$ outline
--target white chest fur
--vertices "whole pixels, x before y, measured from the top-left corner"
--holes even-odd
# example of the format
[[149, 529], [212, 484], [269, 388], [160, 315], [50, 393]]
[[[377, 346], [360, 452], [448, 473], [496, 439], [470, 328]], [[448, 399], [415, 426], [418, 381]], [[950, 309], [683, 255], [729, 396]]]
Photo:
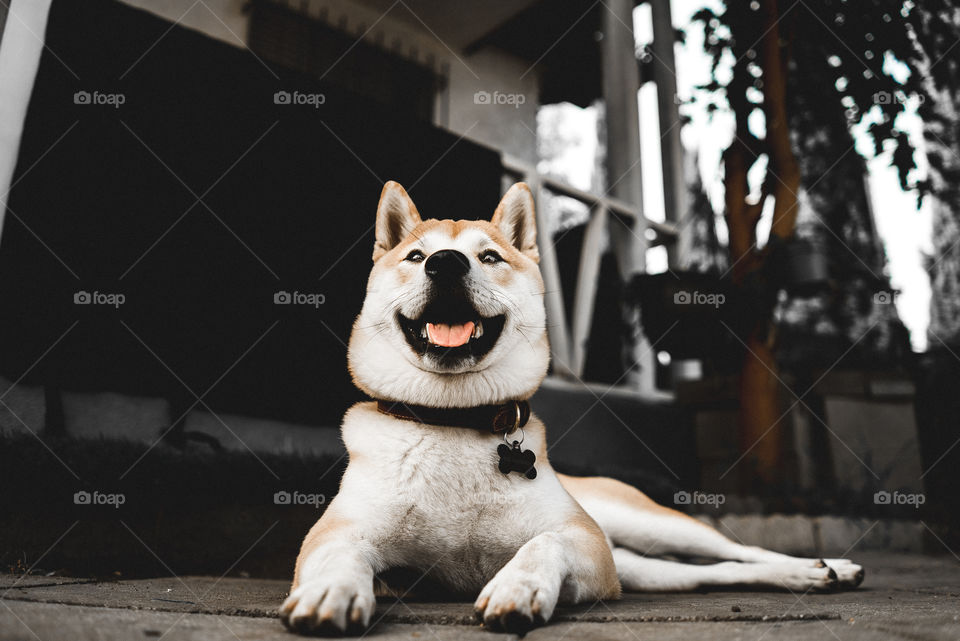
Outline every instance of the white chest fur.
[[415, 567], [452, 586], [470, 591], [482, 585], [525, 543], [538, 533], [560, 526], [576, 508], [572, 498], [563, 489], [544, 455], [544, 426], [533, 416], [526, 427], [523, 447], [538, 453], [537, 478], [530, 480], [515, 472], [505, 476], [497, 469], [499, 436], [466, 429], [424, 425], [379, 414], [372, 402], [354, 406], [345, 416], [342, 435], [351, 459], [333, 508], [352, 519], [378, 524], [370, 530], [380, 539], [378, 547], [388, 551], [385, 565]]

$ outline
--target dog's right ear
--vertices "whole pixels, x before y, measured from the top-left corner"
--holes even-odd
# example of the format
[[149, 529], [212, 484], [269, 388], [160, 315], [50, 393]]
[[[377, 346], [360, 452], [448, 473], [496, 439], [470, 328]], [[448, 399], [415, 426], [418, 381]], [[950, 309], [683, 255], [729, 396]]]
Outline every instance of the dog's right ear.
[[377, 260], [403, 240], [422, 221], [414, 204], [405, 190], [398, 182], [388, 181], [383, 188], [378, 206], [376, 224], [375, 245], [373, 255], [373, 261]]

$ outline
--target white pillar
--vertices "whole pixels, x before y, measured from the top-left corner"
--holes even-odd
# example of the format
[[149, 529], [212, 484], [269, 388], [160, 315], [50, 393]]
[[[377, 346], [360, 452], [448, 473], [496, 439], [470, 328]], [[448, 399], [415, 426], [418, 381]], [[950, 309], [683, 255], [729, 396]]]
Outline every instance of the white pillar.
[[2, 3], [8, 5], [0, 41], [0, 230], [2, 230], [8, 197], [18, 157], [21, 137], [28, 106], [44, 43], [42, 39], [45, 32], [51, 0], [33, 0], [29, 2]]
[[[607, 151], [606, 158], [607, 181], [612, 196], [636, 206], [642, 215], [643, 206], [642, 178], [638, 100], [639, 76], [633, 28], [633, 0], [607, 0], [605, 7], [601, 6], [603, 36], [601, 45], [603, 94], [605, 109]], [[622, 276], [628, 280], [633, 274], [646, 271], [645, 255], [648, 244], [645, 235], [645, 223], [642, 216], [632, 226], [632, 233], [625, 233], [612, 222], [611, 239], [619, 256]], [[630, 376], [629, 384], [642, 391], [652, 391], [654, 387], [654, 368], [655, 358], [645, 338], [641, 336], [634, 348], [634, 357], [641, 369]]]
[[[688, 214], [679, 108], [677, 97], [677, 86], [675, 56], [675, 31], [672, 23], [670, 0], [650, 0], [653, 34], [652, 52], [655, 58], [652, 64], [653, 76], [657, 89], [665, 215], [665, 220], [682, 226], [684, 217]], [[669, 264], [671, 268], [681, 266], [685, 257], [689, 255], [690, 234], [682, 230], [674, 244], [668, 247]]]

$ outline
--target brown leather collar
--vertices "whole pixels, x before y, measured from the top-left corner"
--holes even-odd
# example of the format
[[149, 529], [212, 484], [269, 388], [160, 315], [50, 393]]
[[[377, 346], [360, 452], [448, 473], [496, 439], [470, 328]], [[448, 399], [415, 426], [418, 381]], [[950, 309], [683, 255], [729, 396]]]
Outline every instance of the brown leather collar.
[[381, 400], [377, 400], [377, 408], [379, 412], [401, 419], [415, 421], [424, 424], [466, 428], [495, 433], [511, 432], [526, 425], [530, 416], [530, 406], [526, 400], [511, 401], [498, 405], [487, 405], [463, 408], [438, 408]]

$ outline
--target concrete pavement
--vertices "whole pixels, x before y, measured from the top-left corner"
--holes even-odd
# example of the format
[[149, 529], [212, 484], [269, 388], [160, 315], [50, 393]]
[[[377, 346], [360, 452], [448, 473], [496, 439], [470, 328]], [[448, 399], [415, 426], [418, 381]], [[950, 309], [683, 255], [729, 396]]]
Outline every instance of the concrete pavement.
[[[532, 641], [570, 639], [822, 639], [960, 639], [960, 561], [953, 556], [933, 557], [871, 553], [855, 557], [868, 568], [865, 582], [857, 591], [828, 594], [794, 594], [787, 592], [716, 591], [691, 594], [632, 594], [617, 602], [600, 602], [559, 609], [551, 624], [526, 635]], [[98, 639], [201, 639], [205, 640], [292, 639], [273, 615], [289, 586], [283, 581], [238, 578], [180, 577], [102, 582], [56, 577], [0, 575], [0, 639], [44, 641]], [[368, 636], [381, 639], [470, 639], [491, 640], [511, 637], [488, 632], [475, 623], [469, 603], [431, 603], [382, 599], [374, 618], [376, 623]]]

